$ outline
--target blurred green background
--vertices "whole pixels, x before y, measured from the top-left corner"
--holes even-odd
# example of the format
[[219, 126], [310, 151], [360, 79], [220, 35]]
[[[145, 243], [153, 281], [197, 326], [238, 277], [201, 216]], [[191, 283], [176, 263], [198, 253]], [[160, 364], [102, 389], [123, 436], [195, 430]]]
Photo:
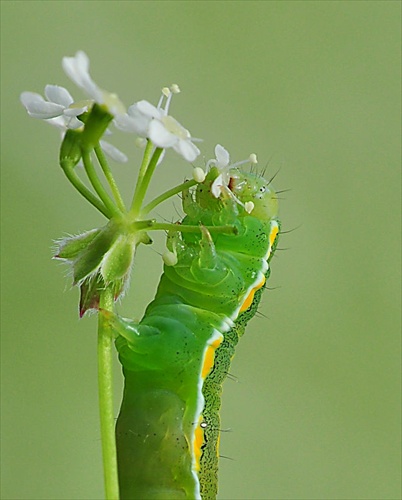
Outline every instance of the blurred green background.
[[[206, 160], [212, 157], [215, 144], [222, 143], [238, 161], [255, 152], [270, 176], [280, 169], [275, 181], [276, 189], [291, 189], [281, 196], [282, 229], [295, 231], [283, 235], [272, 269], [271, 288], [264, 294], [261, 312], [268, 317], [255, 317], [238, 348], [232, 371], [239, 381], [224, 383], [223, 427], [234, 431], [222, 434], [221, 453], [234, 460], [221, 459], [219, 499], [400, 499], [400, 264], [400, 2], [396, 1], [151, 2], [121, 1], [29, 1], [1, 1], [2, 73], [2, 290], [2, 499], [102, 499], [103, 491], [97, 401], [96, 360], [96, 317], [77, 320], [78, 291], [72, 288], [64, 267], [51, 260], [51, 240], [104, 224], [102, 219], [69, 185], [57, 164], [59, 137], [56, 130], [27, 116], [18, 99], [24, 89], [42, 93], [46, 83], [66, 85], [77, 99], [84, 96], [61, 71], [61, 58], [83, 48], [90, 56], [92, 76], [103, 87], [117, 92], [127, 105], [144, 98], [156, 103], [162, 86], [178, 82], [183, 92], [173, 100], [172, 114], [203, 141], [201, 148]], [[119, 307], [120, 313], [138, 318], [153, 295], [161, 271], [162, 238], [153, 246], [139, 249], [130, 293]], [[190, 175], [189, 165], [170, 151], [152, 186], [152, 195]], [[133, 137], [116, 133], [112, 140], [132, 158], [131, 164], [114, 168], [128, 200], [140, 154], [133, 145]], [[181, 204], [178, 198], [157, 210], [158, 215], [172, 221]], [[121, 391], [120, 369], [116, 362], [116, 413]]]

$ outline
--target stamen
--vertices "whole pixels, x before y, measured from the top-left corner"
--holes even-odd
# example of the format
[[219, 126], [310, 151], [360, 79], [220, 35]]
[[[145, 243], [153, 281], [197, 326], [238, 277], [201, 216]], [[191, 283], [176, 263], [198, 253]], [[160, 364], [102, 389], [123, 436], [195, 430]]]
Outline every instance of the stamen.
[[162, 94], [166, 97], [168, 97], [171, 93], [170, 89], [167, 87], [163, 87], [162, 90]]
[[157, 105], [157, 109], [161, 109], [162, 104], [164, 97], [166, 97], [164, 93], [163, 92], [163, 88], [162, 90], [162, 94], [159, 100]]
[[168, 112], [170, 104], [173, 94], [173, 93], [170, 92], [170, 89], [169, 92], [169, 96], [168, 94], [164, 110], [166, 115], [168, 115]]
[[239, 166], [250, 162], [256, 164], [257, 162], [257, 156], [253, 153], [254, 154], [250, 154], [249, 158], [246, 159], [235, 163], [230, 166], [232, 168], [236, 168]]
[[202, 168], [201, 167], [197, 167], [193, 169], [193, 178], [196, 182], [200, 183], [204, 182], [206, 175], [206, 174]]
[[170, 88], [171, 92], [175, 94], [177, 94], [181, 92], [180, 88], [178, 84], [173, 83]]

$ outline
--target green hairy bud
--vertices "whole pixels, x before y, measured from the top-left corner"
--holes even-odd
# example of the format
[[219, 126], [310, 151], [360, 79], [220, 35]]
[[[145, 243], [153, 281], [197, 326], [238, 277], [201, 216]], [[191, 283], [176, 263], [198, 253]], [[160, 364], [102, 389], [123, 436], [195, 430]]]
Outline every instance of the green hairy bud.
[[55, 258], [66, 261], [72, 267], [73, 283], [81, 288], [80, 312], [81, 316], [89, 309], [98, 309], [100, 294], [109, 284], [115, 298], [119, 297], [124, 290], [129, 277], [136, 246], [142, 241], [143, 235], [133, 232], [126, 232], [124, 224], [111, 220], [105, 227], [91, 230], [76, 236], [69, 237], [59, 241]]
[[57, 242], [58, 248], [58, 252], [54, 258], [70, 261], [76, 258], [81, 252], [85, 250], [92, 241], [101, 231], [101, 229], [94, 229], [76, 236], [72, 236], [62, 239]]
[[103, 278], [106, 284], [120, 278], [124, 277], [129, 272], [132, 263], [135, 246], [133, 235], [120, 235], [114, 242], [112, 246], [102, 260], [100, 271]]

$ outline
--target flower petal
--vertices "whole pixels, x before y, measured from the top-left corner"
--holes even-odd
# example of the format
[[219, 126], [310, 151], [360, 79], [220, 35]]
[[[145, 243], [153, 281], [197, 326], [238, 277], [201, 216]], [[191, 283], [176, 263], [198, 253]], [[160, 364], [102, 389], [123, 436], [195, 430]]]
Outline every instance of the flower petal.
[[[125, 115], [117, 115], [114, 120], [114, 123], [117, 128], [125, 132], [132, 132], [139, 133], [138, 130], [138, 125], [137, 121], [127, 114], [123, 114]], [[145, 128], [145, 133], [139, 135], [146, 135], [146, 130]]]
[[211, 186], [211, 193], [212, 193], [214, 197], [219, 198], [221, 194], [222, 190], [221, 189], [223, 186], [223, 179], [222, 175], [219, 175], [213, 182]]
[[115, 116], [122, 115], [126, 114], [126, 109], [124, 105], [117, 95], [117, 94], [113, 93], [100, 89], [101, 97], [102, 101], [96, 101], [101, 102], [105, 104], [111, 114]]
[[215, 154], [217, 162], [217, 167], [221, 169], [225, 167], [229, 164], [230, 158], [230, 156], [228, 152], [224, 147], [219, 144], [215, 147]]
[[168, 131], [160, 121], [156, 120], [152, 120], [149, 126], [148, 136], [151, 140], [156, 146], [164, 148], [171, 147], [178, 142], [178, 137]]
[[65, 117], [61, 115], [57, 117], [45, 120], [45, 122], [53, 126], [55, 126], [61, 130], [63, 131], [63, 136], [66, 129], [67, 128], [66, 126]]
[[74, 117], [68, 117], [64, 115], [62, 115], [57, 117], [45, 120], [45, 121], [51, 125], [55, 126], [63, 131], [65, 131], [68, 129], [78, 129], [83, 127], [83, 123], [76, 118]]
[[70, 117], [75, 117], [80, 115], [85, 112], [88, 108], [87, 106], [83, 107], [74, 107], [65, 109], [63, 114]]
[[48, 101], [55, 103], [67, 108], [73, 103], [73, 99], [68, 90], [63, 87], [55, 85], [46, 85], [45, 90], [45, 95]]
[[133, 110], [134, 108], [144, 115], [150, 118], [161, 118], [162, 116], [160, 110], [146, 100], [142, 100], [129, 107], [129, 113], [131, 115], [130, 111], [131, 107]]
[[31, 92], [23, 92], [20, 97], [21, 102], [26, 109], [29, 115], [35, 118], [43, 119], [47, 119], [52, 118], [59, 116], [63, 113], [64, 107], [58, 104], [45, 101], [41, 95]]
[[92, 79], [89, 73], [89, 57], [82, 51], [78, 51], [74, 57], [63, 57], [62, 62], [62, 67], [69, 78], [78, 86], [84, 90], [94, 99], [99, 103], [103, 103], [103, 99], [102, 92]]
[[[148, 130], [150, 122], [154, 113], [152, 108], [155, 108], [151, 104], [147, 103], [151, 108], [146, 105], [141, 108], [146, 112], [144, 113], [140, 108], [139, 103], [135, 103], [128, 108], [127, 114], [121, 115], [117, 115], [115, 120], [116, 126], [122, 130], [129, 132], [134, 132], [143, 137], [146, 137], [148, 134]], [[146, 100], [141, 102], [146, 103]], [[149, 111], [150, 115], [147, 115]]]
[[63, 115], [64, 120], [65, 124], [65, 127], [69, 129], [78, 129], [83, 127], [83, 123], [74, 116], [71, 116]]
[[173, 149], [181, 155], [185, 160], [189, 162], [193, 162], [197, 157], [200, 153], [200, 150], [189, 140], [179, 140], [178, 143], [173, 146]]
[[117, 162], [122, 163], [124, 163], [128, 161], [128, 157], [116, 147], [106, 141], [100, 140], [100, 144], [105, 153], [111, 158]]

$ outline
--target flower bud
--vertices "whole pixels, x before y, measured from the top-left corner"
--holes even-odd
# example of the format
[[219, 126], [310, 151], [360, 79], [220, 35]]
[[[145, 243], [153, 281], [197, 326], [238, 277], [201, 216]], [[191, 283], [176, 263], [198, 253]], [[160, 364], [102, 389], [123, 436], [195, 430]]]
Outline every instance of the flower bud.
[[81, 145], [82, 131], [70, 129], [66, 131], [61, 147], [59, 159], [62, 168], [69, 167], [74, 167], [80, 161], [82, 154], [81, 149]]
[[123, 234], [116, 239], [110, 249], [104, 256], [101, 263], [100, 272], [106, 284], [119, 279], [127, 275], [131, 268], [135, 247], [132, 236], [131, 237]]
[[73, 264], [73, 281], [74, 285], [79, 283], [86, 278], [96, 274], [106, 253], [108, 252], [117, 236], [118, 229], [115, 224], [109, 222], [99, 233], [84, 250], [79, 253]]
[[101, 229], [94, 229], [81, 234], [61, 239], [57, 243], [57, 253], [54, 258], [71, 261], [77, 257], [81, 252], [85, 250], [92, 241], [101, 231]]
[[80, 286], [80, 316], [84, 315], [89, 309], [98, 309], [101, 295], [107, 285], [112, 290], [115, 300], [123, 293], [128, 282], [136, 246], [141, 243], [149, 244], [151, 240], [145, 231], [133, 231], [130, 225], [121, 220], [112, 219], [105, 227], [88, 231], [80, 235], [64, 238], [58, 242], [58, 250], [55, 258], [69, 262], [72, 268], [73, 284]]

